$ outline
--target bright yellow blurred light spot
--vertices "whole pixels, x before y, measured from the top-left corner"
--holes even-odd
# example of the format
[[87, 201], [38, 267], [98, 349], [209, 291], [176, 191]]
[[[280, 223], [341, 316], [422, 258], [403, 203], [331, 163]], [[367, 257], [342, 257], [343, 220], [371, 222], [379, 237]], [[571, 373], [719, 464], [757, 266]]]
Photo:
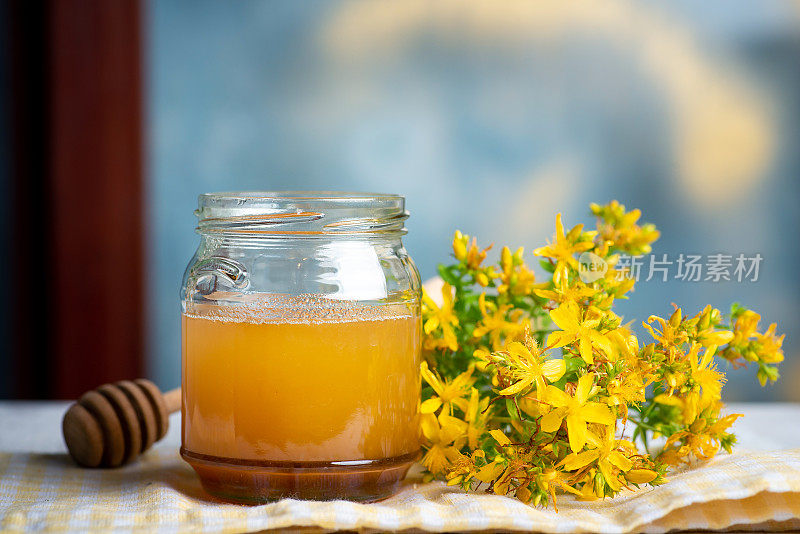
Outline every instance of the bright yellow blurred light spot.
[[672, 157], [675, 176], [685, 198], [701, 207], [722, 207], [746, 199], [754, 186], [765, 179], [775, 151], [775, 123], [767, 104], [768, 98], [729, 66], [723, 66], [720, 60], [704, 53], [690, 32], [652, 6], [620, 0], [578, 0], [551, 2], [520, 0], [439, 0], [432, 2], [425, 0], [381, 1], [370, 0], [346, 3], [333, 17], [322, 33], [322, 45], [332, 58], [343, 63], [384, 62], [413, 51], [420, 37], [434, 35], [443, 43], [474, 47], [476, 43], [506, 53], [515, 53], [527, 47], [562, 43], [579, 37], [605, 40], [639, 60], [643, 70], [663, 92], [665, 107], [670, 113], [672, 143], [663, 150]]

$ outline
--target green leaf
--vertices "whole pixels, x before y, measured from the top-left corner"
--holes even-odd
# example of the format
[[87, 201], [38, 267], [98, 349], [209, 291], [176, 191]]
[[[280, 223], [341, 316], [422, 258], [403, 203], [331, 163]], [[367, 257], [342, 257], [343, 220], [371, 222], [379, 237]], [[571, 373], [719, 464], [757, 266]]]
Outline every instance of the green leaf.
[[455, 286], [460, 284], [460, 280], [453, 271], [454, 266], [446, 266], [442, 264], [438, 264], [437, 270], [439, 274], [443, 281], [451, 285]]
[[509, 414], [514, 420], [519, 421], [522, 419], [516, 405], [514, 402], [513, 398], [506, 398], [506, 408]]

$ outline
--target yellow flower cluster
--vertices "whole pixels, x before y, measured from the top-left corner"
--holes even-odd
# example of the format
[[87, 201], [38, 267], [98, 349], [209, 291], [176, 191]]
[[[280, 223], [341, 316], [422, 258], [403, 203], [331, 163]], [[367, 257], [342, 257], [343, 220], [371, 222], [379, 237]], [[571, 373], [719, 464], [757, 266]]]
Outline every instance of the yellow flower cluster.
[[[668, 319], [652, 316], [642, 325], [654, 341], [644, 344], [613, 310], [614, 300], [627, 297], [635, 282], [614, 270], [619, 254], [647, 254], [659, 234], [653, 225], [637, 225], [641, 213], [614, 202], [590, 207], [597, 218], [597, 230], [586, 231], [581, 224], [566, 231], [558, 214], [554, 240], [533, 252], [548, 276], [539, 281], [524, 261], [524, 249], [502, 248], [497, 265], [484, 265], [489, 247], [480, 249], [475, 239], [456, 231], [453, 242], [455, 263], [438, 268], [444, 283], [440, 299], [424, 295], [423, 312], [425, 361], [420, 369], [424, 385], [420, 413], [426, 475], [468, 489], [480, 488], [498, 494], [513, 494], [522, 501], [537, 504], [555, 503], [557, 493], [567, 492], [588, 500], [616, 495], [622, 488], [663, 483], [668, 466], [710, 458], [721, 448], [730, 450], [736, 437], [728, 431], [739, 414], [722, 415], [721, 391], [725, 381], [717, 361], [726, 361], [737, 367], [756, 362], [761, 384], [778, 379], [777, 364], [784, 359], [774, 323], [763, 333], [758, 332], [759, 315], [735, 304], [729, 318], [710, 306], [690, 318], [677, 309]], [[608, 270], [587, 283], [580, 276], [579, 256], [587, 252], [607, 264]], [[667, 440], [660, 450], [650, 450], [649, 439], [662, 436]]]
[[624, 206], [615, 200], [606, 205], [590, 204], [591, 211], [598, 219], [598, 230], [601, 240], [607, 243], [612, 243], [618, 250], [631, 255], [649, 254], [651, 250], [651, 243], [658, 239], [660, 235], [653, 224], [647, 224], [640, 226], [636, 224], [641, 216], [641, 211], [637, 209], [626, 211]]

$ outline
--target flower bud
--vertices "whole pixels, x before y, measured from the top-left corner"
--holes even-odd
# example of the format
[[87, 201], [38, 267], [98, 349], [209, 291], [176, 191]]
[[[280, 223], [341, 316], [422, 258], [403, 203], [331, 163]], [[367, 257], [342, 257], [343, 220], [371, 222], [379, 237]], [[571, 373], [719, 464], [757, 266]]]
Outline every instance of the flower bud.
[[453, 249], [455, 257], [460, 261], [463, 261], [467, 256], [467, 250], [466, 245], [468, 238], [464, 236], [460, 231], [456, 230], [453, 240]]
[[682, 310], [678, 307], [673, 314], [671, 316], [669, 320], [669, 324], [674, 328], [676, 328], [680, 325], [682, 318]]
[[512, 257], [510, 249], [505, 245], [501, 251], [501, 265], [504, 269], [512, 267]]
[[602, 474], [599, 471], [594, 478], [594, 492], [597, 497], [603, 498], [605, 494], [604, 487], [605, 489], [605, 480]]
[[707, 329], [710, 325], [711, 320], [710, 313], [710, 305], [704, 309], [701, 315], [697, 326], [698, 330], [703, 330]]
[[700, 419], [699, 417], [696, 421], [691, 424], [690, 429], [691, 432], [696, 434], [700, 432], [705, 428], [706, 424], [706, 423], [705, 419]]
[[639, 484], [648, 483], [654, 480], [658, 476], [656, 472], [649, 469], [632, 469], [625, 474], [626, 479], [630, 482], [635, 484]]

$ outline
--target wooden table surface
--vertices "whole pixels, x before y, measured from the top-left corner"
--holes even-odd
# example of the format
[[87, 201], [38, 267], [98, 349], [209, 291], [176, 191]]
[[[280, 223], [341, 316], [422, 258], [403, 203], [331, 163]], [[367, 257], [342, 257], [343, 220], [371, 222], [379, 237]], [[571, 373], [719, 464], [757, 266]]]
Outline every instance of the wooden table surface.
[[[0, 401], [0, 452], [25, 452], [48, 453], [67, 452], [61, 434], [61, 419], [68, 406], [69, 402], [35, 401]], [[800, 403], [735, 403], [728, 406], [724, 413], [741, 413], [745, 416], [738, 420], [733, 427], [738, 437], [738, 448], [752, 450], [776, 450], [800, 447]], [[180, 414], [173, 414], [170, 419], [170, 428], [165, 438], [153, 447], [159, 448], [178, 448], [180, 444]]]

